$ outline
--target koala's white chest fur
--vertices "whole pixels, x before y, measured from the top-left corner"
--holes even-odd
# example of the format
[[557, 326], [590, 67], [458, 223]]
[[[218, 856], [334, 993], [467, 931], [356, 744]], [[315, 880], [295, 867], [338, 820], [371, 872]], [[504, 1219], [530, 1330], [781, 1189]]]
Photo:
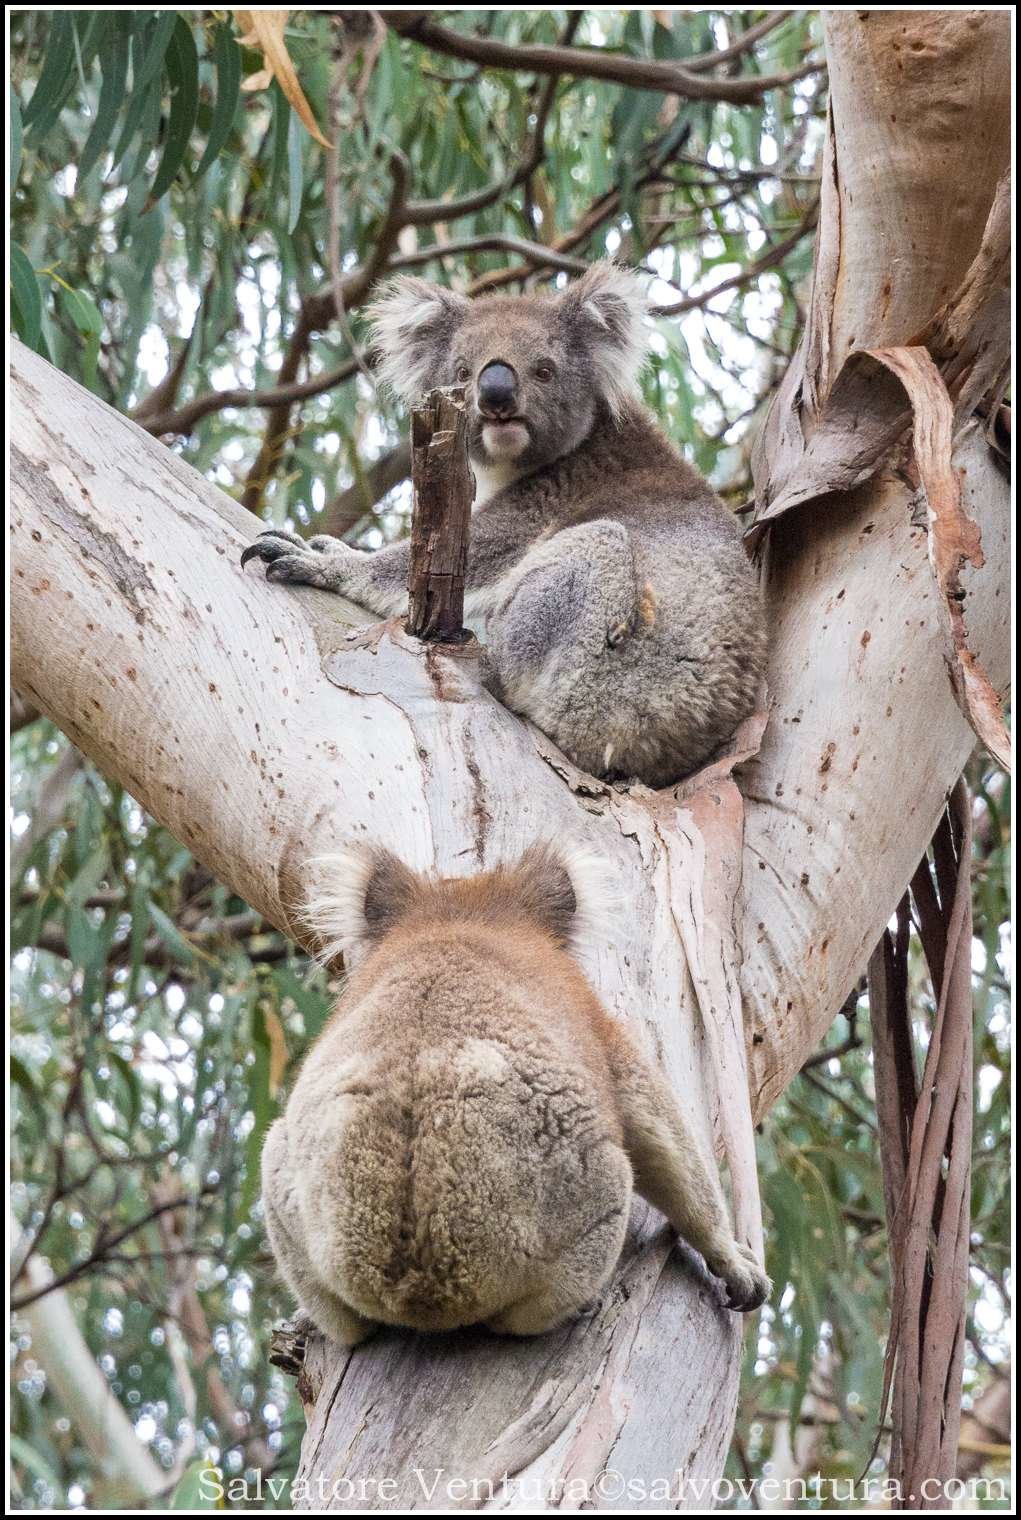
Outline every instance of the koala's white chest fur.
[[523, 472], [515, 467], [511, 460], [481, 464], [472, 461], [471, 467], [475, 478], [476, 488], [474, 503], [475, 508], [481, 506], [497, 493], [517, 480]]
[[[494, 583], [474, 590], [466, 588], [464, 603], [464, 623], [482, 643], [486, 641], [488, 619], [506, 592], [503, 579]], [[483, 505], [499, 492], [521, 477], [524, 472], [518, 469], [509, 460], [482, 464], [472, 461], [471, 466], [476, 484], [473, 511]]]

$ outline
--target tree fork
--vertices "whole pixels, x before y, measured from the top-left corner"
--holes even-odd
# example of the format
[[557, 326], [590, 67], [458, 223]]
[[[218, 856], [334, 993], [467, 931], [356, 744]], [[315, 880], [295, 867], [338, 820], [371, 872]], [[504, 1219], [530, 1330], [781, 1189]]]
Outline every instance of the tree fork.
[[[936, 592], [912, 483], [893, 468], [841, 497], [779, 519], [771, 529], [765, 589], [771, 624], [771, 718], [760, 752], [742, 768], [744, 803], [722, 782], [690, 801], [674, 792], [622, 794], [574, 771], [543, 737], [484, 695], [466, 662], [423, 649], [392, 624], [365, 630], [366, 614], [313, 588], [273, 588], [241, 575], [236, 558], [260, 525], [167, 451], [16, 342], [12, 343], [12, 673], [16, 687], [249, 903], [300, 941], [306, 936], [287, 905], [299, 900], [306, 856], [367, 836], [402, 851], [412, 863], [451, 874], [498, 862], [538, 835], [572, 837], [607, 858], [625, 905], [585, 968], [611, 1011], [645, 1025], [672, 1083], [711, 1126], [743, 1108], [742, 998], [748, 1034], [752, 1117], [760, 1119], [820, 1040], [904, 893], [975, 741], [953, 699], [939, 637]], [[671, 1260], [659, 1222], [638, 1210], [611, 1295], [588, 1322], [527, 1345], [474, 1334], [447, 1340], [384, 1333], [352, 1354], [315, 1342], [305, 1366], [309, 1419], [299, 1477], [369, 1484], [365, 1508], [423, 1507], [422, 1480], [515, 1475], [554, 1494], [567, 1482], [593, 1485], [607, 1468], [648, 1484], [666, 1474], [710, 1482], [721, 1475], [733, 1425], [740, 1354], [739, 1330], [693, 1275]], [[898, 93], [897, 116], [836, 112], [837, 176], [823, 184], [824, 254], [842, 228], [861, 278], [838, 285], [847, 315], [876, 311], [864, 333], [870, 345], [909, 340], [975, 256], [993, 190], [981, 166], [1009, 140], [1009, 21], [1004, 13], [839, 13], [828, 42], [838, 70], [898, 56], [918, 87]], [[973, 420], [954, 439], [969, 509], [981, 526], [986, 563], [965, 569], [970, 637], [998, 691], [1009, 682], [1009, 486]], [[839, 218], [835, 197], [877, 149], [869, 130], [897, 139], [885, 157], [905, 171], [895, 191], [872, 175], [876, 197], [854, 195]], [[881, 287], [873, 304], [866, 275], [896, 269], [900, 332], [888, 324]], [[887, 254], [916, 222], [921, 246], [937, 227], [930, 265]], [[927, 26], [941, 47], [913, 52], [890, 27]], [[827, 296], [816, 296], [814, 332], [826, 352], [832, 314]], [[968, 128], [948, 136], [942, 106], [952, 93]], [[737, 1173], [738, 1218], [755, 1179]], [[704, 1507], [705, 1493], [672, 1494], [671, 1504]], [[396, 1478], [396, 1496], [371, 1491], [382, 1474]], [[722, 1063], [711, 1038], [728, 1035]]]
[[[411, 864], [452, 875], [498, 863], [536, 837], [569, 838], [605, 857], [625, 904], [585, 963], [598, 993], [618, 1017], [636, 1020], [695, 1114], [718, 1132], [742, 1110], [741, 994], [748, 1028], [752, 1117], [758, 1121], [818, 1043], [902, 895], [975, 741], [954, 702], [935, 628], [925, 529], [911, 525], [912, 487], [896, 473], [855, 493], [842, 510], [784, 517], [770, 582], [772, 716], [759, 756], [743, 768], [745, 882], [737, 895], [741, 814], [736, 790], [719, 782], [689, 801], [671, 791], [621, 793], [575, 771], [541, 735], [487, 697], [455, 645], [424, 648], [393, 623], [367, 628], [365, 611], [315, 588], [278, 588], [242, 573], [237, 559], [262, 525], [154, 440], [17, 342], [12, 342], [12, 677], [19, 690], [259, 913], [306, 945], [308, 932], [293, 914], [308, 857], [369, 837], [400, 851]], [[605, 1465], [648, 1480], [666, 1472], [709, 1481], [721, 1474], [736, 1403], [741, 1327], [672, 1255], [660, 1220], [638, 1209], [614, 1289], [593, 1319], [530, 1345], [473, 1333], [448, 1340], [385, 1333], [351, 1353], [313, 1341], [301, 1386], [309, 1398], [302, 1476], [398, 1474], [399, 1503], [422, 1504], [416, 1470], [469, 1477], [518, 1473], [530, 1483], [595, 1478]], [[1009, 679], [1009, 488], [975, 427], [956, 453], [984, 536], [986, 567], [968, 571], [973, 635], [1000, 690]], [[738, 1230], [754, 1212], [754, 1178], [737, 1171]]]

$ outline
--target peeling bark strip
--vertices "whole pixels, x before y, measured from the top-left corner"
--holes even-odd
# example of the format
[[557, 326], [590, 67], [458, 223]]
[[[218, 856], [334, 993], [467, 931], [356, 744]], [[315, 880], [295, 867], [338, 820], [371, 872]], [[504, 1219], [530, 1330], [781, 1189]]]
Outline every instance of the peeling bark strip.
[[[594, 987], [615, 1016], [634, 1020], [695, 1119], [729, 1136], [746, 1114], [733, 1034], [742, 1028], [732, 1000], [743, 992], [754, 1119], [760, 1120], [823, 1036], [900, 900], [975, 741], [955, 704], [932, 630], [938, 614], [923, 532], [911, 526], [912, 487], [893, 473], [873, 477], [833, 513], [787, 513], [770, 535], [765, 589], [772, 632], [769, 723], [759, 752], [742, 763], [744, 872], [730, 851], [740, 830], [727, 777], [706, 777], [698, 796], [619, 792], [585, 775], [481, 690], [470, 659], [423, 651], [391, 624], [349, 642], [343, 628], [366, 615], [311, 587], [280, 597], [236, 563], [259, 524], [166, 450], [14, 341], [11, 431], [35, 470], [51, 464], [58, 489], [77, 511], [87, 479], [90, 520], [142, 563], [152, 583], [144, 625], [44, 512], [30, 480], [13, 481], [12, 673], [16, 686], [267, 920], [304, 939], [287, 906], [301, 898], [303, 860], [368, 837], [401, 853], [412, 866], [454, 874], [515, 856], [534, 837], [571, 840], [605, 858], [624, 906], [585, 958]], [[444, 1338], [384, 1334], [351, 1354], [311, 1342], [301, 1377], [310, 1415], [301, 1472], [366, 1488], [363, 1501], [333, 1498], [333, 1508], [443, 1508], [451, 1480], [495, 1476], [497, 1508], [503, 1472], [520, 1477], [527, 1493], [562, 1494], [567, 1483], [593, 1485], [606, 1467], [639, 1482], [720, 1477], [733, 1426], [740, 1355], [739, 1329], [649, 1210], [637, 1206], [615, 1283], [592, 1318], [534, 1342], [508, 1342], [480, 1333]], [[880, 75], [906, 16], [856, 11], [826, 18], [838, 111], [819, 236], [838, 236], [832, 290], [816, 281], [813, 316], [829, 335], [834, 304], [864, 345], [905, 345], [967, 271], [1009, 143], [1009, 114], [995, 115], [1010, 74], [1009, 19], [1004, 13], [914, 13], [941, 46], [903, 53], [916, 87], [898, 94], [896, 136], [881, 102], [861, 108], [862, 70]], [[992, 679], [1005, 689], [1009, 670], [1008, 489], [979, 431], [968, 427], [956, 443], [970, 509], [982, 527], [987, 566], [968, 570], [970, 632]], [[783, 482], [804, 448], [798, 415], [779, 410], [765, 478]], [[898, 270], [898, 323], [883, 320], [881, 280]], [[963, 132], [930, 120], [958, 90]], [[834, 224], [832, 198], [857, 173], [859, 190]], [[740, 1164], [731, 1176], [738, 1219], [750, 1213]], [[379, 1492], [380, 1474], [397, 1479], [398, 1496]], [[879, 161], [901, 176], [895, 184], [873, 172]]]
[[406, 632], [427, 641], [464, 642], [469, 636], [462, 627], [465, 576], [474, 483], [467, 456], [467, 419], [464, 388], [431, 391], [411, 413], [412, 471], [414, 494], [408, 586], [409, 608]]
[[872, 356], [898, 377], [912, 405], [912, 455], [927, 502], [929, 527], [928, 542], [929, 561], [940, 593], [938, 604], [946, 645], [946, 659], [956, 700], [980, 739], [1008, 773], [1011, 767], [1011, 746], [1000, 703], [985, 671], [968, 645], [961, 574], [966, 561], [979, 568], [985, 564], [979, 527], [963, 508], [960, 478], [952, 463], [953, 406], [942, 376], [925, 348], [914, 347], [871, 351]]
[[892, 1388], [892, 1436], [889, 1476], [901, 1485], [900, 1509], [950, 1508], [949, 1497], [926, 1498], [922, 1486], [927, 1478], [946, 1484], [956, 1474], [968, 1274], [972, 1121], [971, 852], [971, 801], [963, 781], [957, 783], [933, 840], [933, 869], [924, 856], [913, 879], [911, 892], [937, 1005], [920, 1086], [916, 1084], [907, 983], [908, 900], [899, 911], [896, 941], [886, 931], [869, 967], [869, 994], [874, 1033], [875, 1074], [893, 1285], [891, 1322], [878, 1423], [881, 1427]]
[[985, 563], [979, 527], [963, 508], [960, 477], [952, 462], [954, 406], [939, 369], [924, 346], [857, 350], [845, 363], [827, 399], [799, 465], [779, 496], [760, 514], [748, 533], [753, 548], [769, 524], [793, 508], [835, 493], [850, 491], [873, 476], [906, 428], [911, 427], [911, 462], [925, 495], [929, 524], [928, 547], [930, 564], [940, 593], [939, 610], [946, 648], [946, 661], [956, 701], [977, 735], [1005, 770], [1011, 768], [1011, 746], [998, 696], [968, 643], [960, 575], [966, 561], [979, 568]]
[[[756, 548], [769, 527], [797, 506], [834, 511], [836, 500], [876, 477], [909, 427], [930, 514], [930, 559], [941, 594], [940, 616], [952, 689], [963, 713], [999, 763], [1009, 767], [1010, 743], [994, 690], [967, 638], [959, 576], [964, 560], [981, 565], [981, 540], [963, 509], [950, 455], [975, 414], [998, 415], [1010, 366], [1010, 36], [1007, 15], [960, 10], [956, 12], [827, 12], [824, 18], [832, 89], [811, 297], [804, 339], [779, 390], [755, 450], [756, 517], [747, 535]], [[947, 184], [955, 184], [954, 216], [947, 216]]]

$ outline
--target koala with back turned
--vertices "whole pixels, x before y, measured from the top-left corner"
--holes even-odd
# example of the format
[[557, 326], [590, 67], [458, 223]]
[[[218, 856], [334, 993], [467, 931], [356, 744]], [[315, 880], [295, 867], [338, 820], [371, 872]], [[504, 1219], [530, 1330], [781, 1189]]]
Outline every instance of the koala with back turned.
[[[370, 313], [384, 380], [409, 403], [428, 388], [462, 384], [468, 391], [470, 457], [477, 484], [466, 584], [466, 617], [485, 639], [487, 682], [504, 704], [534, 721], [579, 767], [597, 775], [635, 777], [654, 787], [668, 785], [705, 763], [754, 708], [765, 663], [766, 639], [758, 588], [733, 516], [664, 436], [634, 394], [645, 355], [644, 298], [636, 275], [612, 263], [600, 263], [562, 292], [471, 299], [414, 278], [399, 278], [377, 299]], [[397, 615], [406, 605], [409, 543], [363, 553], [325, 535], [306, 540], [272, 529], [244, 551], [242, 563], [259, 556], [273, 579], [315, 585], [344, 594], [383, 617]]]
[[728, 1307], [745, 1312], [760, 1306], [771, 1286], [751, 1252], [734, 1239], [713, 1158], [705, 1153], [668, 1087], [621, 1023], [607, 1014], [569, 951], [599, 884], [586, 862], [539, 844], [514, 864], [465, 879], [423, 878], [383, 850], [320, 861], [317, 893], [308, 910], [329, 960], [339, 951], [361, 957], [328, 1024], [305, 1058], [285, 1110], [266, 1136], [262, 1170], [263, 1203], [270, 1242], [281, 1273], [307, 1315], [329, 1338], [355, 1345], [379, 1323], [436, 1331], [479, 1323], [509, 1334], [534, 1335], [570, 1319], [605, 1287], [622, 1249], [633, 1185], [662, 1211], [725, 1284]]

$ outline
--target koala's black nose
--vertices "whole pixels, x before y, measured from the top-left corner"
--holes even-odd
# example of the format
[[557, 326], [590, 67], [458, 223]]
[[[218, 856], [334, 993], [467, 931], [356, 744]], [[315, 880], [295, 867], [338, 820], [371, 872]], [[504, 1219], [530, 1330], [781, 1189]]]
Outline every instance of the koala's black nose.
[[511, 415], [516, 411], [516, 375], [514, 370], [504, 363], [497, 361], [487, 365], [480, 374], [478, 384], [478, 399], [480, 411], [495, 417]]

